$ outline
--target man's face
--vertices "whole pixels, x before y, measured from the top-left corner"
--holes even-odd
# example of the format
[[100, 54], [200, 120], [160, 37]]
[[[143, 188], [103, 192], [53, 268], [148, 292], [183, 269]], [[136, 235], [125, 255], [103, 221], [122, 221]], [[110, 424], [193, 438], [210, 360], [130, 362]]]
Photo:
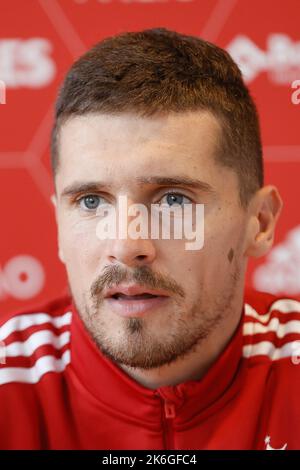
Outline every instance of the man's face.
[[[239, 204], [238, 180], [235, 172], [218, 164], [215, 159], [221, 132], [217, 121], [209, 112], [192, 112], [149, 118], [144, 118], [125, 114], [117, 116], [96, 114], [70, 118], [61, 129], [59, 152], [59, 166], [56, 178], [57, 202], [57, 217], [61, 258], [65, 262], [70, 288], [77, 308], [88, 330], [104, 353], [120, 364], [148, 369], [170, 363], [190, 352], [230, 316], [236, 298], [243, 290], [246, 261], [244, 254], [246, 214]], [[128, 205], [138, 203], [150, 208], [152, 204], [204, 204], [204, 247], [199, 250], [186, 250], [186, 239], [101, 239], [96, 235], [99, 216], [97, 210], [101, 204], [111, 203], [118, 215], [120, 196], [126, 196]], [[159, 294], [157, 298], [129, 297], [137, 292], [126, 289], [129, 285]], [[106, 297], [109, 288], [118, 286], [126, 290], [114, 297]], [[89, 189], [87, 184], [98, 185]], [[195, 184], [195, 180], [205, 183]]]

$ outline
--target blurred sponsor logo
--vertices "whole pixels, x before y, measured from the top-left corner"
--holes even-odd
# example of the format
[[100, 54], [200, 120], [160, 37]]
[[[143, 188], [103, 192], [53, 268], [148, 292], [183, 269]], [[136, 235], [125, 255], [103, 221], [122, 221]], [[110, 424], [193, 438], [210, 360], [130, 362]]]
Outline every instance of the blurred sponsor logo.
[[2, 268], [0, 266], [0, 300], [4, 300], [8, 297], [13, 297], [21, 300], [33, 298], [40, 293], [44, 286], [45, 282], [45, 273], [42, 264], [35, 257], [27, 255], [20, 255], [14, 257], [5, 264]]
[[33, 38], [25, 40], [14, 38], [12, 39], [0, 39], [0, 76], [8, 88], [17, 88], [21, 87], [36, 88], [47, 86], [54, 78], [56, 71], [56, 66], [54, 61], [50, 56], [52, 49], [52, 44], [49, 40], [42, 38]]
[[239, 35], [232, 40], [226, 48], [240, 68], [243, 74], [245, 81], [250, 82], [254, 80], [261, 72], [266, 72], [272, 82], [279, 84], [289, 84], [298, 78], [300, 73], [300, 42], [293, 41], [288, 35], [276, 33], [268, 35], [266, 42], [266, 48], [264, 51], [254, 43], [251, 39], [244, 35]]
[[255, 270], [253, 278], [254, 287], [259, 290], [267, 291], [275, 294], [284, 292], [290, 295], [298, 295], [300, 291], [300, 226], [297, 226], [288, 233], [285, 240], [275, 246], [267, 257], [265, 263], [261, 265]]

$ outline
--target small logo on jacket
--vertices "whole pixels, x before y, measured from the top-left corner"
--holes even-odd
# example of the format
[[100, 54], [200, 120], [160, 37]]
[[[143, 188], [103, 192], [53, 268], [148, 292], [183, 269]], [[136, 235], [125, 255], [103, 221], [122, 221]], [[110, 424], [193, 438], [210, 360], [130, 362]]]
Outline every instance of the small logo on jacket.
[[270, 442], [271, 437], [270, 436], [266, 436], [265, 438], [266, 450], [285, 450], [287, 446], [287, 443], [284, 444], [283, 447], [279, 448], [275, 448], [271, 447]]

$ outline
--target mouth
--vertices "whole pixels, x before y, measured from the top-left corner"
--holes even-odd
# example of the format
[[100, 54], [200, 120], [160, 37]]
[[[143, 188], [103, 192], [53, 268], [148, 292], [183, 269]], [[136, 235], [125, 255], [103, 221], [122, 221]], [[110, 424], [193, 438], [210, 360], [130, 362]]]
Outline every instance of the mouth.
[[117, 294], [113, 294], [110, 298], [118, 300], [134, 300], [132, 301], [141, 300], [155, 298], [159, 297], [158, 295], [154, 295], [149, 293], [138, 294], [134, 295], [128, 295], [121, 293], [115, 293]]
[[143, 292], [141, 287], [131, 286], [122, 288], [118, 292], [117, 288], [106, 296], [105, 297], [109, 307], [113, 312], [123, 317], [140, 317], [152, 313], [160, 307], [162, 307], [170, 298], [168, 295], [157, 292]]

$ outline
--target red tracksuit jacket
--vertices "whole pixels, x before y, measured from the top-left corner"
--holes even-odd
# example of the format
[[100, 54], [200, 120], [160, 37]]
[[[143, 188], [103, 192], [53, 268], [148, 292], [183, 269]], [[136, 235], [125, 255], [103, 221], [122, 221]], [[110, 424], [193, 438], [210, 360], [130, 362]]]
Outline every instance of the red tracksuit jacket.
[[166, 386], [151, 391], [129, 377], [115, 364], [103, 356], [90, 338], [70, 298], [59, 299], [31, 312], [14, 314], [2, 319], [0, 330], [1, 349], [0, 380], [0, 449], [141, 449], [152, 450], [175, 449], [300, 449], [300, 300], [278, 297], [268, 294], [251, 291], [245, 292], [243, 314], [237, 330], [225, 349], [201, 380], [184, 382], [176, 386]]

